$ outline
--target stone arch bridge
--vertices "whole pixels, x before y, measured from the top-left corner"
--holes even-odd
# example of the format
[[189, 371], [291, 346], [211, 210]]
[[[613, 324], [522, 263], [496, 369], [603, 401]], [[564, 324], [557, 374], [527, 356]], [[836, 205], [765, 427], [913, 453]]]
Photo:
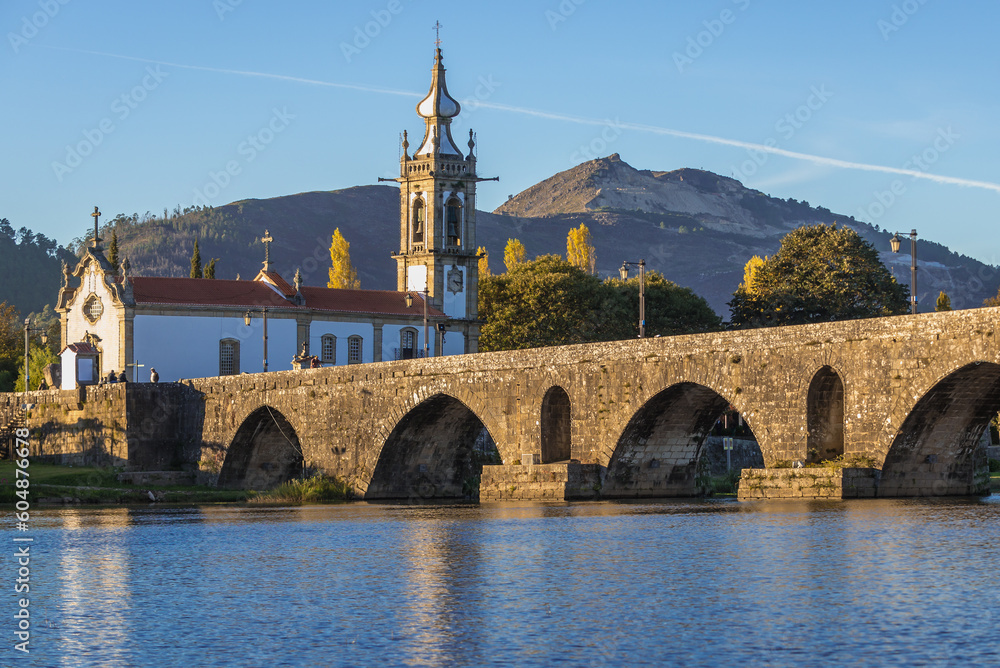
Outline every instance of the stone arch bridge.
[[[106, 391], [125, 392], [124, 415], [116, 427], [133, 466], [221, 466], [219, 485], [262, 488], [288, 478], [305, 465], [348, 480], [364, 498], [442, 498], [467, 496], [490, 452], [502, 466], [488, 468], [492, 480], [524, 479], [526, 470], [565, 482], [566, 498], [598, 493], [605, 498], [696, 494], [697, 462], [706, 436], [724, 410], [733, 406], [753, 430], [768, 468], [844, 455], [881, 470], [878, 495], [979, 494], [988, 483], [980, 437], [1000, 408], [1000, 307], [942, 313], [604, 343], [193, 380], [163, 385], [135, 384]], [[44, 410], [30, 420], [36, 427]]]

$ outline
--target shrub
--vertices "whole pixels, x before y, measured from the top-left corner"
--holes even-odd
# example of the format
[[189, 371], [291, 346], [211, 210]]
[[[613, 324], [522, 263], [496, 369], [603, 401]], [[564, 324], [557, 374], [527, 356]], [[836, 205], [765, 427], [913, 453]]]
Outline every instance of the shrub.
[[284, 483], [270, 491], [257, 493], [247, 499], [247, 503], [265, 505], [300, 505], [304, 503], [318, 503], [338, 501], [345, 501], [351, 497], [352, 490], [346, 482], [338, 478], [319, 475], [314, 475], [310, 477], [291, 480]]

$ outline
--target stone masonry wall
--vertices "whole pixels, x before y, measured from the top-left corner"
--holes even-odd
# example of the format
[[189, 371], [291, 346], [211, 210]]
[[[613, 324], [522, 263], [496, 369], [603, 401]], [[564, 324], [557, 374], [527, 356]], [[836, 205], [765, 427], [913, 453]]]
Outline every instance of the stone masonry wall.
[[[807, 459], [808, 389], [817, 372], [829, 368], [841, 379], [844, 390], [844, 451], [883, 462], [891, 449], [902, 455], [890, 459], [898, 474], [927, 461], [930, 447], [956, 489], [975, 484], [981, 473], [966, 444], [981, 433], [980, 417], [1000, 408], [1000, 337], [995, 330], [1000, 307], [876, 319], [616, 342], [190, 380], [181, 385], [130, 384], [87, 389], [84, 402], [59, 393], [31, 398], [38, 406], [29, 419], [44, 454], [85, 457], [94, 452], [147, 467], [203, 468], [221, 465], [238, 429], [253, 412], [264, 406], [282, 415], [298, 439], [304, 464], [347, 479], [362, 494], [368, 489], [387, 443], [399, 454], [400, 475], [435, 475], [436, 465], [457, 473], [463, 466], [447, 449], [457, 444], [445, 437], [429, 439], [412, 425], [449, 428], [430, 416], [431, 399], [443, 395], [458, 403], [488, 430], [505, 465], [529, 453], [541, 460], [542, 400], [554, 385], [564, 389], [570, 400], [571, 460], [606, 467], [627, 495], [693, 491], [695, 464], [715, 406], [731, 405], [739, 411], [757, 438], [766, 465]], [[958, 394], [930, 391], [952, 376], [971, 382], [954, 383], [977, 404], [949, 423]], [[434, 456], [421, 444], [427, 439], [438, 443]], [[468, 426], [459, 414], [450, 424]]]

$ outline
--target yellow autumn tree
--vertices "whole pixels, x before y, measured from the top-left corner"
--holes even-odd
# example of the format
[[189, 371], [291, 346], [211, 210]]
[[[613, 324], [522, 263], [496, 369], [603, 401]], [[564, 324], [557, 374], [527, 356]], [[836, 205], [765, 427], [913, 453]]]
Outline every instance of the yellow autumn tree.
[[331, 265], [329, 272], [328, 288], [349, 289], [360, 289], [360, 283], [357, 274], [351, 263], [349, 251], [350, 245], [337, 228], [332, 237], [332, 242], [330, 247]]
[[754, 285], [756, 273], [764, 264], [766, 258], [763, 259], [755, 254], [745, 265], [744, 272], [744, 280], [740, 287], [747, 293], [752, 293], [754, 290]]
[[508, 239], [504, 252], [504, 259], [505, 267], [509, 273], [513, 268], [519, 264], [526, 262], [527, 259], [526, 250], [522, 242], [517, 239]]
[[488, 277], [492, 275], [489, 268], [488, 257], [488, 253], [484, 246], [477, 249], [477, 255], [479, 256], [478, 263], [478, 273], [480, 278]]
[[579, 227], [570, 230], [567, 237], [567, 261], [571, 264], [590, 274], [596, 274], [596, 252], [593, 245], [591, 235], [585, 224], [581, 223]]

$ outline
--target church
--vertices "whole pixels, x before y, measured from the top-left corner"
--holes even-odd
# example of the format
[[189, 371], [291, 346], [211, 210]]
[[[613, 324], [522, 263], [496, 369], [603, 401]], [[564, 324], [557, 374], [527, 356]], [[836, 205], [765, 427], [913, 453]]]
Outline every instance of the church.
[[425, 124], [424, 138], [411, 156], [407, 134], [403, 133], [399, 178], [391, 179], [400, 185], [400, 250], [391, 253], [397, 264], [396, 291], [334, 289], [302, 285], [298, 271], [291, 283], [272, 269], [269, 257], [270, 234], [264, 230], [265, 262], [253, 281], [131, 276], [127, 260], [113, 268], [104, 254], [98, 232], [100, 211], [94, 209], [94, 234], [84, 255], [73, 269], [66, 265], [56, 307], [61, 319], [62, 389], [71, 389], [123, 371], [129, 381], [148, 381], [154, 368], [161, 381], [298, 368], [363, 363], [478, 352], [479, 324], [477, 311], [478, 279], [475, 209], [476, 184], [484, 179], [477, 177], [474, 135], [470, 129], [467, 154], [457, 146], [449, 127], [462, 108], [448, 93], [440, 46], [435, 52], [429, 93], [415, 108]]

